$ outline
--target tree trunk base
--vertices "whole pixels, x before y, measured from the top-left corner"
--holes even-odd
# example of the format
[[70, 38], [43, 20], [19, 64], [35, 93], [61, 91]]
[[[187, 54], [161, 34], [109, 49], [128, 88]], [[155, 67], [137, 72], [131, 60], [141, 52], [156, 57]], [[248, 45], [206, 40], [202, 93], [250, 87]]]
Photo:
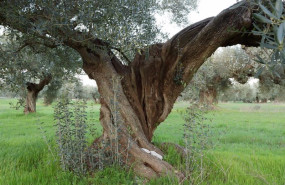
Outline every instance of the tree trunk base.
[[[184, 174], [178, 171], [171, 165], [165, 161], [160, 159], [159, 158], [148, 153], [143, 150], [133, 143], [133, 146], [130, 141], [130, 145], [125, 145], [125, 143], [119, 140], [119, 148], [117, 149], [114, 147], [114, 142], [112, 148], [109, 141], [105, 141], [102, 136], [94, 141], [91, 147], [90, 151], [94, 151], [98, 152], [102, 151], [103, 155], [109, 157], [109, 160], [113, 160], [110, 164], [114, 164], [118, 163], [122, 165], [125, 165], [133, 170], [137, 175], [148, 179], [152, 179], [163, 176], [170, 176], [177, 177], [181, 182], [185, 178]], [[87, 160], [87, 164], [90, 171], [92, 168], [91, 159]], [[98, 163], [98, 158], [96, 159], [92, 159], [92, 161]], [[151, 143], [148, 144], [152, 145]]]
[[24, 111], [25, 114], [34, 113], [36, 112], [36, 105], [37, 93], [38, 92], [34, 91], [29, 90], [26, 98], [26, 103]]

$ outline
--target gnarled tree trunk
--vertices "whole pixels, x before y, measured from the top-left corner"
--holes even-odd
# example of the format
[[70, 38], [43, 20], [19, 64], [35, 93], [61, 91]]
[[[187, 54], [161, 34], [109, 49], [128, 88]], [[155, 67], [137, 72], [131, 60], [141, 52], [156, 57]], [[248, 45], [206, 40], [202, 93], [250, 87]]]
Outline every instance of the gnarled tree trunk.
[[[197, 70], [218, 47], [239, 44], [243, 44], [249, 46], [259, 46], [260, 37], [253, 36], [244, 30], [250, 31], [253, 28], [252, 23], [252, 10], [248, 1], [244, 1], [242, 5], [234, 9], [226, 9], [217, 16], [203, 20], [186, 28], [181, 31], [168, 41], [164, 43], [153, 44], [140, 54], [136, 54], [133, 62], [129, 66], [124, 65], [114, 54], [107, 43], [99, 39], [91, 38], [89, 33], [75, 31], [66, 26], [55, 26], [47, 30], [41, 38], [48, 35], [61, 39], [64, 44], [73, 48], [78, 51], [84, 61], [83, 68], [90, 78], [96, 80], [101, 97], [100, 121], [103, 128], [103, 135], [95, 140], [93, 144], [94, 147], [99, 146], [101, 142], [111, 141], [118, 139], [120, 146], [118, 151], [123, 157], [127, 158], [126, 163], [134, 167], [135, 172], [147, 178], [152, 178], [163, 174], [174, 173], [182, 179], [183, 175], [175, 170], [170, 164], [141, 150], [141, 148], [145, 148], [163, 155], [160, 149], [153, 145], [151, 141], [155, 130], [160, 123], [164, 121], [172, 109], [177, 98], [192, 78]], [[25, 32], [28, 30], [22, 24], [12, 24], [17, 20], [8, 19], [6, 14], [0, 13], [0, 22], [4, 22], [8, 26], [13, 25], [13, 28]], [[43, 16], [38, 16], [34, 19], [27, 19], [27, 21], [41, 21], [41, 19], [48, 19], [53, 16], [45, 15]]]
[[[145, 148], [163, 155], [162, 151], [151, 143], [151, 141], [155, 130], [160, 123], [164, 121], [172, 109], [175, 101], [198, 69], [205, 61], [218, 47], [239, 44], [237, 43], [254, 46], [258, 45], [257, 38], [247, 34], [243, 34], [237, 30], [251, 27], [251, 11], [246, 2], [245, 5], [235, 9], [229, 9], [224, 11], [215, 18], [209, 18], [188, 27], [177, 34], [171, 39], [165, 43], [151, 45], [146, 51], [136, 55], [133, 62], [128, 66], [123, 65], [109, 49], [102, 50], [97, 47], [95, 50], [80, 46], [76, 43], [68, 42], [68, 44], [80, 53], [84, 62], [83, 68], [90, 78], [96, 80], [101, 97], [100, 121], [103, 128], [103, 135], [94, 141], [94, 147], [104, 140], [104, 142], [117, 139], [120, 144], [119, 153], [125, 157], [128, 157], [127, 164], [133, 166], [136, 173], [148, 178], [156, 177], [162, 174], [174, 173], [181, 178], [184, 177], [182, 173], [175, 171], [171, 165], [164, 161], [143, 151], [141, 148]], [[107, 44], [97, 38], [91, 42], [97, 46], [104, 46], [101, 48], [108, 48]], [[119, 128], [118, 132], [115, 130]]]
[[25, 114], [27, 114], [31, 113], [36, 112], [36, 101], [39, 93], [45, 86], [49, 84], [52, 78], [50, 77], [52, 76], [47, 76], [47, 77], [40, 81], [38, 84], [34, 83], [27, 83], [27, 92], [26, 103], [24, 111]]

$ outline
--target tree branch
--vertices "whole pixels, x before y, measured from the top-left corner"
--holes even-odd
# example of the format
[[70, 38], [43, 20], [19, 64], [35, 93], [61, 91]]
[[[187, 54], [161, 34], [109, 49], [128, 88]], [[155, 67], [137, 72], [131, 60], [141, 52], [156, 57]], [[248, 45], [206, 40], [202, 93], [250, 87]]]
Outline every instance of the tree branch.
[[47, 76], [43, 78], [45, 79], [40, 80], [40, 82], [38, 84], [34, 83], [27, 82], [26, 85], [27, 85], [27, 89], [30, 91], [35, 91], [37, 93], [41, 91], [45, 86], [49, 84], [52, 79], [52, 76], [50, 75]]
[[119, 52], [127, 62], [129, 65], [131, 62], [128, 58], [120, 48], [112, 47], [110, 48], [113, 49]]

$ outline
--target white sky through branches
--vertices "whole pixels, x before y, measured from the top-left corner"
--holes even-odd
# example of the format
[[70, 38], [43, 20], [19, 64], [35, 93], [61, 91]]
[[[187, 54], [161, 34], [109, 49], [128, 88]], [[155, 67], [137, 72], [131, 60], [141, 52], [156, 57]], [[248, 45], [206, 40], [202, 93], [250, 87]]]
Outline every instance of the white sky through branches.
[[[199, 1], [197, 10], [189, 14], [188, 17], [190, 24], [195, 23], [202, 20], [210, 17], [215, 16], [225, 9], [236, 3], [236, 0], [197, 0]], [[174, 35], [187, 26], [188, 25], [186, 25], [179, 27], [175, 24], [171, 24], [168, 19], [165, 19], [166, 15], [160, 15], [162, 16], [157, 16], [158, 25], [162, 25], [162, 31], [165, 33], [169, 34], [170, 37], [174, 36]]]
[[213, 16], [217, 15], [218, 14], [223, 10], [231, 6], [236, 3], [236, 0], [199, 0], [198, 13], [196, 12], [191, 13], [190, 15], [190, 19], [192, 22], [196, 22], [203, 19]]

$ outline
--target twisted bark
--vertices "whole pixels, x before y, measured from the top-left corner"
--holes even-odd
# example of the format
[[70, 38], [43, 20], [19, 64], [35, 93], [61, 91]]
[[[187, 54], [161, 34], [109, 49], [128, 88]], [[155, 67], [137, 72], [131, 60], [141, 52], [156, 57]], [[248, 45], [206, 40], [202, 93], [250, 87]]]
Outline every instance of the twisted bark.
[[[92, 79], [96, 80], [101, 97], [100, 121], [103, 128], [103, 132], [102, 136], [94, 141], [93, 146], [100, 146], [101, 142], [111, 141], [117, 139], [120, 144], [120, 147], [117, 152], [128, 159], [127, 165], [133, 166], [136, 173], [148, 178], [153, 178], [165, 174], [175, 173], [179, 178], [183, 178], [183, 174], [176, 171], [171, 165], [164, 161], [143, 151], [141, 147], [157, 153], [163, 155], [162, 151], [151, 143], [152, 138], [155, 130], [160, 123], [164, 121], [172, 109], [177, 98], [191, 79], [198, 69], [205, 61], [218, 47], [239, 44], [250, 46], [258, 46], [259, 37], [255, 37], [249, 33], [244, 33], [244, 29], [249, 31], [253, 28], [252, 23], [252, 11], [248, 2], [244, 1], [243, 5], [235, 9], [227, 9], [223, 11], [216, 17], [209, 18], [189, 26], [178, 33], [172, 38], [164, 43], [158, 43], [150, 46], [141, 53], [137, 53], [134, 59], [130, 65], [126, 66], [113, 54], [109, 45], [103, 41], [97, 38], [91, 39], [88, 34], [76, 32], [59, 26], [45, 32], [47, 34], [55, 38], [61, 38], [64, 44], [73, 48], [80, 54], [84, 62], [83, 69], [88, 75]], [[5, 14], [0, 12], [0, 22], [24, 33], [27, 31], [22, 23], [16, 24], [16, 20], [9, 22]], [[42, 16], [35, 16], [27, 21], [37, 22], [39, 18], [48, 20], [48, 15]], [[51, 41], [44, 34], [37, 37]]]
[[[129, 164], [133, 165], [135, 171], [139, 174], [148, 178], [152, 178], [164, 174], [175, 173], [181, 179], [184, 175], [176, 171], [170, 164], [151, 155], [140, 149], [145, 148], [163, 155], [160, 149], [153, 145], [151, 141], [155, 130], [160, 123], [164, 121], [172, 109], [176, 99], [183, 90], [198, 69], [205, 61], [218, 47], [232, 45], [240, 43], [241, 44], [256, 46], [259, 39], [250, 35], [240, 33], [243, 28], [251, 29], [251, 11], [246, 2], [245, 5], [236, 9], [228, 9], [219, 14], [217, 17], [205, 19], [184, 29], [167, 42], [151, 45], [140, 54], [136, 54], [134, 59], [130, 66], [123, 66], [110, 50], [101, 53], [92, 51], [85, 48], [76, 48], [84, 60], [83, 68], [90, 78], [96, 80], [101, 97], [100, 121], [103, 128], [103, 133], [102, 137], [94, 142], [94, 146], [104, 140], [109, 140], [116, 139], [116, 124], [120, 127], [119, 137], [120, 149], [122, 153], [128, 150]], [[96, 39], [96, 45], [100, 44], [104, 46], [104, 42]], [[114, 110], [114, 100], [117, 106]]]

